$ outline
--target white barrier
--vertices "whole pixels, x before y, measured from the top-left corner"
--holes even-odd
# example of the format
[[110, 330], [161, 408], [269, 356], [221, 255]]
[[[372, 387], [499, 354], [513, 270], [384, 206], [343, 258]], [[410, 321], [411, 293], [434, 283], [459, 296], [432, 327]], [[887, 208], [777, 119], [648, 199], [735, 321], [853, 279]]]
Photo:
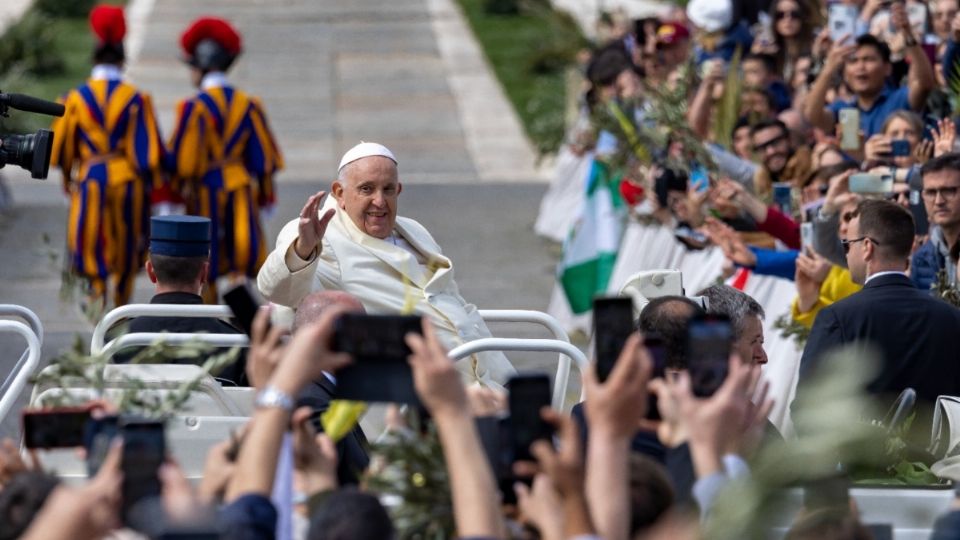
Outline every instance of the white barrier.
[[586, 185], [592, 162], [592, 152], [579, 156], [571, 152], [568, 145], [564, 144], [558, 154], [554, 174], [549, 187], [541, 202], [537, 219], [534, 225], [534, 233], [557, 242], [563, 242], [577, 217], [585, 196]]
[[[720, 280], [724, 256], [719, 248], [710, 248], [698, 251], [690, 251], [674, 237], [672, 228], [630, 223], [625, 231], [619, 254], [608, 288], [609, 294], [616, 294], [627, 278], [640, 271], [658, 269], [678, 269], [682, 272], [685, 291], [688, 296]], [[786, 436], [793, 435], [793, 427], [789, 417], [789, 405], [794, 396], [801, 352], [792, 340], [782, 338], [773, 325], [775, 320], [788, 311], [796, 292], [794, 282], [775, 277], [750, 274], [743, 290], [763, 306], [766, 315], [764, 325], [765, 348], [770, 362], [763, 369], [765, 377], [771, 384], [771, 395], [776, 401], [768, 419]], [[558, 320], [568, 332], [580, 331], [590, 334], [590, 313], [573, 315], [560, 285], [556, 282], [547, 312]]]

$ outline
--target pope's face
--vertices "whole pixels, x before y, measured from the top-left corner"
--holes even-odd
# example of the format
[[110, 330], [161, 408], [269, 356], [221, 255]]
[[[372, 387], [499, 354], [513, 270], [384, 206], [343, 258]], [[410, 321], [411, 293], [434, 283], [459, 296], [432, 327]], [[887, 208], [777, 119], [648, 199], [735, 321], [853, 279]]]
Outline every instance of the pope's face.
[[369, 235], [381, 239], [387, 238], [393, 232], [397, 210], [397, 200], [402, 188], [399, 182], [396, 164], [388, 158], [380, 156], [370, 156], [356, 161], [348, 165], [345, 171], [345, 179], [333, 183], [333, 194], [337, 198], [339, 207], [345, 212], [359, 229]]

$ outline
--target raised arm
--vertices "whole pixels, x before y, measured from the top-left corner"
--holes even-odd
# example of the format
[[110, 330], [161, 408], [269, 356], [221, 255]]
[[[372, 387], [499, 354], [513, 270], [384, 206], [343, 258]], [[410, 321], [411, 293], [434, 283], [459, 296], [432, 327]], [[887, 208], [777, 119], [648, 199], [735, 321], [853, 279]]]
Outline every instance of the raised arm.
[[906, 42], [905, 55], [909, 62], [908, 81], [909, 101], [911, 109], [919, 111], [924, 108], [929, 93], [936, 87], [937, 83], [933, 68], [928, 58], [913, 33], [906, 12], [906, 8], [904, 2], [895, 2], [890, 6], [891, 22]]
[[815, 127], [829, 133], [833, 131], [835, 122], [834, 116], [826, 107], [826, 95], [831, 88], [836, 75], [842, 71], [845, 59], [855, 51], [855, 45], [846, 43], [846, 38], [832, 45], [827, 54], [824, 65], [811, 88], [802, 111], [805, 118]]
[[437, 338], [431, 322], [423, 319], [423, 336], [409, 333], [406, 340], [412, 351], [409, 362], [412, 367], [416, 391], [435, 422], [440, 440], [449, 477], [457, 534], [462, 537], [504, 538], [506, 530], [501, 514], [495, 477], [484, 452], [477, 429], [469, 408], [467, 396], [459, 375]]

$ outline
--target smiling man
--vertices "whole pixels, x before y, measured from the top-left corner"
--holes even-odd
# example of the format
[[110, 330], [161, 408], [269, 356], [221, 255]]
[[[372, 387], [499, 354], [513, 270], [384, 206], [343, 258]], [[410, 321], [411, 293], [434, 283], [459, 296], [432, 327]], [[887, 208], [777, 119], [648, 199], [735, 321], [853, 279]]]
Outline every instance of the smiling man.
[[[258, 285], [263, 295], [272, 302], [291, 307], [297, 306], [306, 295], [317, 290], [341, 290], [359, 298], [367, 312], [373, 314], [396, 314], [412, 308], [416, 314], [430, 316], [445, 347], [452, 348], [468, 341], [491, 336], [476, 307], [463, 299], [454, 280], [453, 265], [426, 229], [414, 220], [397, 216], [398, 198], [402, 191], [396, 159], [389, 149], [377, 143], [360, 143], [348, 151], [341, 160], [337, 179], [332, 185], [332, 197], [321, 191], [310, 197], [297, 219], [290, 221], [279, 234], [275, 248], [259, 272]], [[489, 386], [500, 386], [516, 371], [501, 352], [484, 352], [460, 361], [458, 367], [469, 381], [480, 381]]]
[[[810, 123], [828, 133], [833, 133], [840, 109], [855, 108], [860, 111], [860, 126], [865, 140], [880, 131], [885, 120], [892, 111], [903, 109], [921, 111], [930, 92], [937, 85], [932, 65], [914, 35], [901, 3], [895, 3], [891, 9], [892, 23], [905, 43], [905, 54], [910, 66], [906, 86], [890, 86], [887, 79], [893, 74], [889, 46], [870, 34], [859, 36], [854, 43], [842, 42], [833, 44], [828, 54], [823, 67], [812, 87], [804, 106], [804, 115]], [[826, 95], [833, 86], [835, 77], [842, 70], [844, 82], [855, 96], [851, 101], [838, 100], [826, 106]]]

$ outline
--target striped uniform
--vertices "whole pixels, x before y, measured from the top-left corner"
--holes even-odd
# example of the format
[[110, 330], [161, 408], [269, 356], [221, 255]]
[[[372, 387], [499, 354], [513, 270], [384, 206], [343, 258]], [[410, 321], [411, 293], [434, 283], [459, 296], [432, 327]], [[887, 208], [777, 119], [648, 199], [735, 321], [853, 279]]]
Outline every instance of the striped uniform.
[[174, 173], [176, 185], [186, 201], [189, 214], [205, 216], [211, 219], [210, 289], [213, 299], [216, 295], [215, 285], [218, 275], [255, 276], [266, 257], [265, 241], [260, 220], [260, 208], [275, 203], [273, 174], [284, 167], [282, 157], [268, 126], [263, 108], [258, 99], [228, 85], [206, 87], [195, 96], [179, 103], [175, 130], [169, 146], [169, 167]]
[[65, 114], [53, 123], [54, 139], [51, 164], [63, 170], [64, 189], [70, 199], [67, 233], [68, 266], [71, 272], [89, 281], [94, 296], [106, 300], [108, 278], [112, 281], [115, 306], [126, 304], [131, 296], [135, 276], [143, 263], [148, 245], [150, 208], [149, 199], [151, 189], [163, 181], [160, 172], [165, 152], [150, 96], [118, 78], [92, 78], [83, 85], [70, 91], [63, 99]]

